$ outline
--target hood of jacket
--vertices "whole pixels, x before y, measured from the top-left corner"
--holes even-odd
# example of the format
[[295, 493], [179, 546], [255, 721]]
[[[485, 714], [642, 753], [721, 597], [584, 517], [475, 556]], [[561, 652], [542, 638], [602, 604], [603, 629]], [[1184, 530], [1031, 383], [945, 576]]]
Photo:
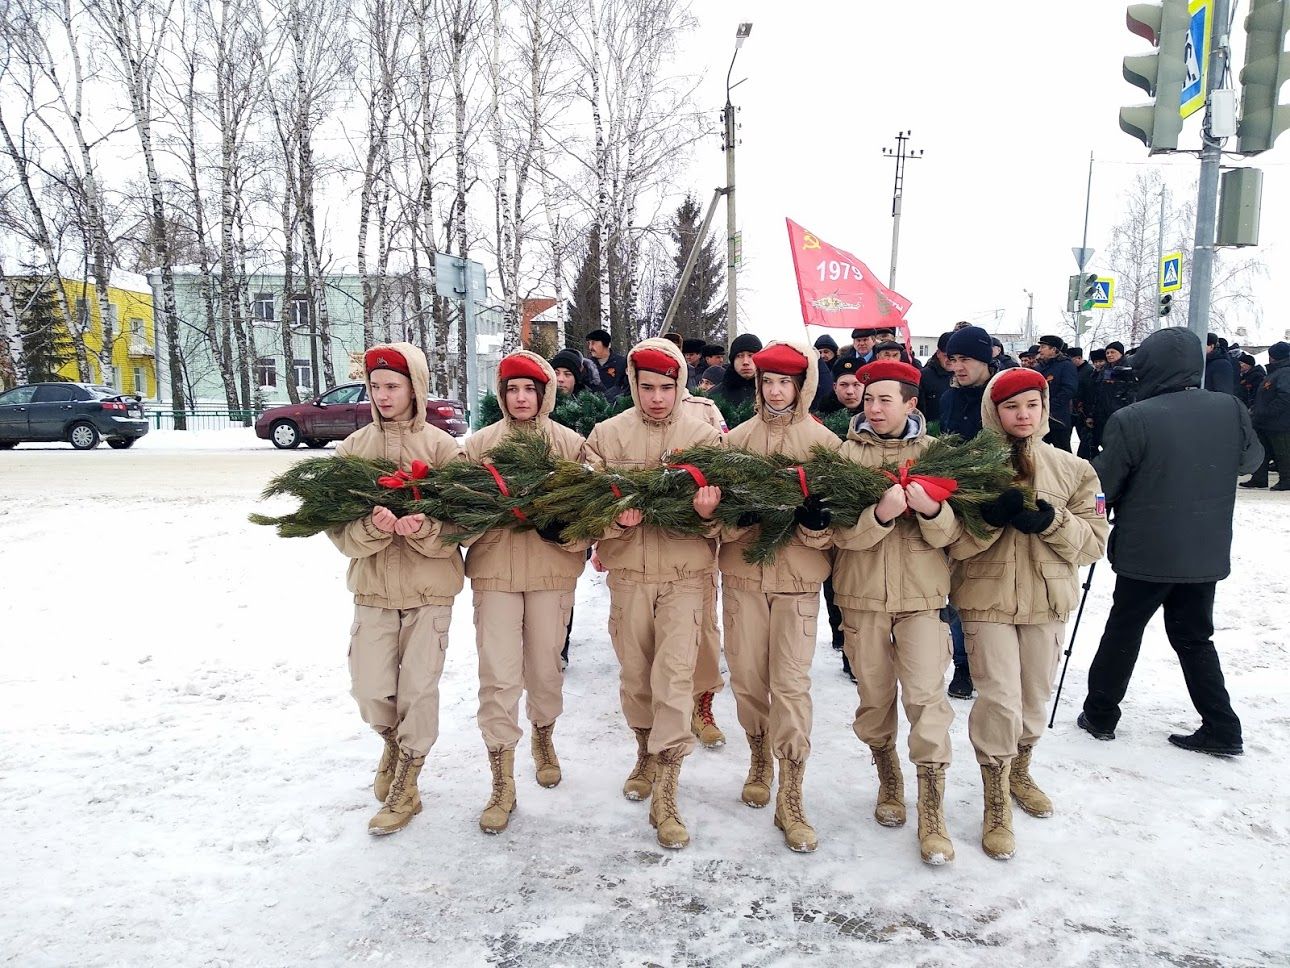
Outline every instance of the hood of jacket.
[[682, 402], [688, 378], [688, 369], [683, 353], [669, 340], [658, 338], [648, 338], [633, 346], [627, 354], [627, 381], [633, 404], [644, 420], [651, 420], [640, 406], [637, 394], [637, 371], [632, 359], [632, 352], [641, 349], [652, 349], [664, 351], [679, 364], [677, 380], [678, 390], [675, 404], [668, 418], [670, 420], [675, 417]]
[[871, 426], [865, 417], [862, 408], [848, 426], [847, 440], [866, 445], [888, 446], [898, 448], [908, 442], [926, 436], [926, 418], [917, 408], [910, 412], [904, 432], [899, 437], [889, 438], [880, 436]]
[[[391, 349], [401, 354], [407, 360], [414, 397], [414, 403], [411, 424], [412, 433], [418, 432], [426, 426], [425, 418], [428, 395], [429, 372], [426, 357], [421, 350], [406, 341], [374, 345], [371, 350]], [[368, 394], [373, 421], [379, 427], [384, 429], [385, 424], [376, 405], [370, 382], [370, 375], [365, 373], [364, 380]]]
[[[546, 381], [543, 396], [535, 422], [539, 423], [550, 415], [556, 404], [558, 391], [553, 367], [541, 356], [525, 350], [518, 350], [510, 356], [524, 357], [538, 364], [546, 375]], [[500, 376], [500, 368], [496, 381], [495, 390], [503, 420], [510, 430], [520, 424], [510, 416], [505, 405], [505, 381]]]
[[[1004, 430], [998, 414], [997, 406], [992, 402], [991, 393], [994, 384], [1008, 372], [1000, 370], [985, 386], [981, 401], [982, 429], [993, 430], [1006, 440], [1011, 439]], [[1041, 391], [1042, 405], [1041, 418], [1038, 427], [1029, 440], [1031, 446], [1049, 434], [1050, 401], [1049, 386], [1046, 381]]]
[[1201, 387], [1204, 352], [1199, 338], [1187, 328], [1169, 327], [1158, 331], [1147, 337], [1132, 356], [1132, 369], [1138, 384], [1138, 400], [1143, 400], [1166, 392]]
[[[791, 423], [795, 424], [810, 419], [810, 407], [815, 398], [819, 382], [819, 355], [817, 350], [805, 343], [773, 340], [765, 345], [765, 350], [777, 345], [786, 345], [803, 354], [807, 359], [808, 363], [804, 376], [804, 382], [795, 402]], [[754, 413], [765, 419], [771, 419], [773, 415], [763, 401], [761, 391], [760, 370], [755, 376]]]

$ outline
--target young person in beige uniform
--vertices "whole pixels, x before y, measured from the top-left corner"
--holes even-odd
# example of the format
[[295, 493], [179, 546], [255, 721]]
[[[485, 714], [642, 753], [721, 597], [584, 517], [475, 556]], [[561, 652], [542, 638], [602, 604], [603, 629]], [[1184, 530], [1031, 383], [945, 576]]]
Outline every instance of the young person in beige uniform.
[[[950, 727], [954, 716], [944, 689], [945, 673], [951, 662], [950, 638], [940, 615], [950, 588], [950, 566], [945, 548], [961, 534], [961, 526], [948, 502], [936, 502], [916, 480], [905, 487], [895, 482], [851, 529], [835, 529], [834, 597], [843, 614], [844, 650], [862, 688], [852, 730], [870, 748], [880, 783], [873, 817], [885, 827], [903, 826], [906, 820], [903, 777], [896, 748], [898, 692], [909, 723], [909, 756], [917, 771], [920, 854], [925, 863], [939, 865], [955, 859], [943, 816], [945, 773], [951, 759]], [[841, 454], [860, 465], [875, 468], [917, 459], [935, 440], [926, 434], [926, 420], [917, 408], [920, 371], [905, 362], [885, 360], [864, 365], [856, 374], [863, 385], [863, 415], [854, 418]]]
[[[778, 759], [780, 772], [774, 821], [791, 849], [805, 853], [817, 849], [817, 836], [804, 813], [802, 786], [805, 766], [811, 747], [812, 708], [809, 673], [815, 650], [821, 585], [830, 573], [828, 511], [806, 494], [796, 512], [797, 527], [790, 541], [766, 565], [750, 564], [743, 556], [759, 534], [754, 515], [746, 516], [743, 526], [723, 529], [720, 553], [726, 655], [740, 723], [750, 746], [750, 769], [741, 795], [745, 803], [758, 809], [769, 803], [774, 770], [771, 757]], [[817, 350], [803, 343], [772, 342], [754, 355], [756, 392], [753, 417], [732, 430], [726, 437], [727, 445], [766, 455], [783, 454], [798, 462], [808, 460], [814, 447], [839, 448], [838, 438], [808, 413], [818, 382]]]
[[[397, 518], [388, 508], [377, 506], [366, 518], [327, 530], [337, 548], [351, 559], [346, 582], [356, 601], [350, 636], [349, 659], [353, 694], [362, 716], [385, 741], [372, 789], [383, 806], [369, 823], [369, 833], [380, 835], [400, 831], [423, 808], [416, 784], [426, 756], [438, 737], [439, 686], [448, 640], [452, 601], [463, 586], [463, 562], [458, 548], [440, 541], [444, 524], [419, 514]], [[424, 354], [409, 343], [374, 346], [364, 357], [373, 422], [346, 438], [336, 449], [336, 455], [390, 460], [406, 471], [418, 460], [435, 469], [461, 456], [455, 439], [425, 422], [429, 370]]]
[[1021, 491], [1011, 487], [981, 512], [992, 530], [983, 540], [964, 532], [949, 551], [958, 562], [953, 569], [951, 599], [962, 615], [969, 663], [978, 695], [969, 717], [968, 731], [982, 773], [985, 798], [982, 847], [989, 856], [1006, 861], [1016, 851], [1009, 794], [1032, 816], [1050, 817], [1053, 805], [1030, 775], [1032, 752], [1044, 729], [1067, 619], [1079, 600], [1078, 568], [1099, 560], [1106, 549], [1108, 524], [1096, 501], [1101, 483], [1089, 462], [1043, 442], [1048, 430], [1048, 385], [1042, 373], [1022, 367], [1000, 371], [987, 385], [981, 406], [983, 427], [1001, 432], [1011, 443], [1015, 482], [1035, 488], [1037, 510], [1024, 510]]
[[[611, 606], [608, 631], [620, 665], [620, 699], [626, 721], [637, 737], [638, 758], [623, 787], [624, 796], [634, 801], [651, 797], [650, 818], [660, 845], [671, 848], [687, 847], [690, 839], [675, 803], [681, 765], [696, 740], [690, 728], [693, 700], [693, 679], [705, 592], [715, 565], [715, 538], [720, 526], [713, 522], [710, 537], [688, 537], [643, 524], [640, 510], [625, 511], [598, 543], [598, 557], [608, 572]], [[588, 461], [595, 468], [648, 469], [664, 464], [673, 452], [695, 446], [720, 444], [720, 435], [713, 427], [688, 415], [680, 404], [687, 371], [681, 351], [665, 339], [646, 339], [628, 353], [627, 376], [634, 407], [595, 426], [587, 442]], [[716, 487], [700, 487], [693, 498], [696, 513], [709, 519], [721, 495]]]
[[[720, 670], [721, 638], [717, 623], [717, 575], [714, 567], [710, 585], [705, 591], [704, 610], [694, 677], [694, 707], [691, 720], [691, 729], [701, 745], [709, 749], [718, 749], [725, 745], [726, 737], [715, 721], [712, 705], [714, 696], [724, 688], [724, 681]], [[682, 401], [687, 413], [711, 425], [723, 435], [729, 431], [719, 408], [711, 399], [691, 394], [687, 389], [682, 389]]]
[[[484, 832], [494, 834], [506, 829], [515, 806], [514, 752], [521, 735], [518, 701], [524, 692], [537, 782], [545, 788], [557, 786], [563, 777], [553, 742], [554, 725], [563, 708], [560, 654], [572, 608], [577, 580], [584, 568], [589, 541], [562, 543], [558, 534], [567, 523], [560, 521], [543, 530], [505, 526], [490, 529], [470, 543], [464, 573], [471, 580], [479, 664], [479, 726], [487, 749], [493, 790], [478, 823]], [[521, 350], [500, 361], [496, 390], [504, 417], [466, 438], [465, 459], [483, 465], [492, 449], [512, 432], [539, 433], [549, 441], [554, 457], [580, 462], [585, 459], [585, 440], [576, 432], [549, 419], [558, 394], [554, 370], [540, 356]]]

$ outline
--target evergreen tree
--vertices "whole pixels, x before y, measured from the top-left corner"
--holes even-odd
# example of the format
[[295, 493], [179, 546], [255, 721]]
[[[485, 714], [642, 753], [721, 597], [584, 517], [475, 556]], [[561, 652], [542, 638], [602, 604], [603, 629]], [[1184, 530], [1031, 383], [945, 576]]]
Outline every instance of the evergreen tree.
[[[571, 291], [571, 298], [568, 303], [567, 343], [571, 346], [581, 349], [585, 333], [601, 328], [600, 311], [599, 273], [600, 255], [598, 235], [593, 225], [588, 233], [587, 248]], [[615, 334], [614, 352], [625, 352], [629, 345], [620, 345], [623, 335], [636, 332], [634, 321], [624, 321], [624, 306], [627, 300], [628, 288], [621, 270], [621, 261], [616, 252], [611, 252], [609, 271], [613, 291], [610, 309], [610, 333]], [[629, 337], [626, 344], [633, 342]]]
[[[703, 243], [670, 329], [686, 338], [701, 338], [710, 343], [724, 343], [726, 339], [726, 320], [727, 312], [725, 267], [718, 254], [715, 240], [710, 237]], [[675, 275], [663, 288], [660, 305], [664, 314], [670, 304], [687, 260], [698, 236], [701, 211], [697, 200], [688, 194], [677, 210], [669, 230], [672, 239], [679, 249], [674, 257]]]
[[74, 359], [74, 347], [63, 321], [59, 319], [48, 280], [32, 280], [14, 285], [15, 307], [18, 312], [18, 327], [22, 348], [22, 355], [29, 382], [55, 382], [65, 380], [56, 371]]

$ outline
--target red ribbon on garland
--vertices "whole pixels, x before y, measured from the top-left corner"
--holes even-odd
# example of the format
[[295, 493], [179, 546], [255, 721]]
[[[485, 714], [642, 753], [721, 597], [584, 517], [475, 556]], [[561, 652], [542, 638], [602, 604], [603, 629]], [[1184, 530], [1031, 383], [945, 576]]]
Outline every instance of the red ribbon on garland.
[[912, 483], [919, 483], [932, 501], [943, 502], [958, 490], [958, 483], [955, 479], [928, 476], [910, 473], [914, 463], [914, 459], [907, 459], [899, 469], [899, 476], [884, 469], [880, 471], [889, 479], [903, 488]]
[[699, 468], [691, 464], [665, 464], [664, 466], [668, 469], [685, 471], [690, 475], [697, 487], [707, 487], [708, 483], [705, 476]]
[[415, 482], [426, 479], [430, 472], [430, 467], [421, 460], [413, 460], [410, 473], [399, 469], [392, 475], [383, 475], [376, 480], [379, 485], [388, 489], [397, 489], [410, 488], [415, 501], [421, 501], [421, 492]]
[[805, 498], [810, 496], [806, 472], [803, 466], [798, 465], [794, 468], [797, 473], [800, 488]]
[[[505, 481], [495, 467], [490, 462], [482, 462], [482, 466], [489, 472], [495, 481], [502, 496], [509, 497], [510, 493]], [[520, 522], [527, 522], [527, 518], [523, 511], [518, 508], [511, 508], [512, 512]]]

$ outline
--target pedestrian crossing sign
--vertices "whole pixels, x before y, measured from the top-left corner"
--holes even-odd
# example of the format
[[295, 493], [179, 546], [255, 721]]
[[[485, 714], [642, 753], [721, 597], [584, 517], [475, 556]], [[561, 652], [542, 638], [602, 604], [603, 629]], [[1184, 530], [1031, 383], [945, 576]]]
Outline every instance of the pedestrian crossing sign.
[[1114, 301], [1115, 280], [1110, 277], [1099, 277], [1095, 285], [1091, 308], [1098, 309], [1108, 309], [1113, 307]]
[[1159, 290], [1161, 294], [1179, 291], [1182, 287], [1182, 276], [1181, 269], [1182, 255], [1179, 251], [1164, 255], [1160, 263]]

